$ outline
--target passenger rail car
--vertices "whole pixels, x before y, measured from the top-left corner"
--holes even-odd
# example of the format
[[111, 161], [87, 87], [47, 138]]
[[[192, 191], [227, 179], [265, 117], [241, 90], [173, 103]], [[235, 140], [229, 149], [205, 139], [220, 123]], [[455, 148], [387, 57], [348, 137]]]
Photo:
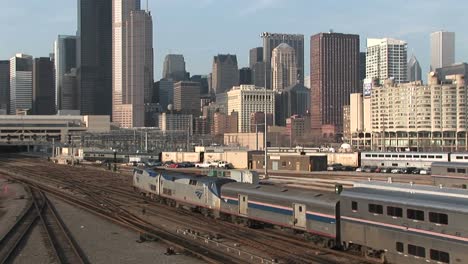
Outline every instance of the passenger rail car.
[[424, 169], [430, 168], [433, 162], [450, 162], [450, 153], [422, 152], [361, 152], [361, 165], [364, 166], [391, 167], [397, 167], [402, 168], [409, 167], [426, 168]]
[[347, 247], [357, 246], [369, 255], [380, 258], [386, 262], [403, 264], [424, 263], [465, 263], [468, 259], [468, 228], [466, 221], [468, 214], [468, 194], [465, 190], [449, 189], [442, 189], [430, 186], [409, 186], [405, 184], [369, 183], [356, 184], [355, 188], [349, 189], [342, 192], [340, 201], [341, 207], [341, 228], [343, 244]]
[[447, 187], [460, 188], [467, 189], [468, 181], [468, 163], [454, 162], [438, 162], [432, 164], [431, 172], [431, 176], [433, 180], [434, 185], [438, 186], [441, 185]]

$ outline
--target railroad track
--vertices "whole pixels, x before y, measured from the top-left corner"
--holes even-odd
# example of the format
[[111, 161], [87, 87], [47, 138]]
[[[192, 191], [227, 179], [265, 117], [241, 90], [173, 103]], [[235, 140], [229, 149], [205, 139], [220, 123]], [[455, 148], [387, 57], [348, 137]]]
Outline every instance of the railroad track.
[[44, 193], [35, 187], [27, 189], [31, 197], [31, 202], [9, 231], [5, 235], [0, 241], [0, 263], [11, 263], [21, 250], [22, 245], [26, 242], [28, 236], [35, 225], [40, 225], [45, 232], [43, 232], [47, 238], [46, 241], [53, 254], [52, 258], [57, 263], [71, 263], [84, 264], [89, 262], [81, 251], [62, 221], [54, 207]]

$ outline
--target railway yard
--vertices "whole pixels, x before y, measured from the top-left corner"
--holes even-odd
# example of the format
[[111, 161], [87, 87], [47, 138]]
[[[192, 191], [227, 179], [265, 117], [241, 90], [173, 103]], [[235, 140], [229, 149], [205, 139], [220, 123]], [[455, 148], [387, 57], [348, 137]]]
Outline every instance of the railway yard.
[[[107, 263], [112, 259], [121, 263], [148, 262], [157, 258], [159, 263], [362, 263], [374, 263], [375, 261], [363, 257], [356, 253], [338, 251], [321, 247], [288, 229], [274, 228], [255, 228], [211, 218], [192, 211], [168, 206], [137, 194], [132, 190], [132, 175], [130, 170], [121, 170], [117, 173], [94, 167], [58, 165], [41, 158], [22, 156], [0, 155], [0, 185], [3, 191], [0, 195], [0, 223], [11, 222], [0, 229], [0, 262], [5, 263], [27, 263], [26, 258], [34, 256], [41, 263]], [[388, 181], [386, 175], [345, 172], [335, 173], [330, 172], [307, 174], [281, 173], [271, 173], [267, 184], [305, 188], [333, 193], [336, 183], [348, 188], [355, 182], [366, 180], [371, 176], [373, 180]], [[429, 184], [427, 177], [416, 175], [392, 175], [392, 181]], [[200, 173], [200, 170], [186, 169], [167, 170], [165, 173]], [[13, 189], [15, 198], [10, 201], [15, 206], [8, 206], [5, 192]], [[31, 241], [42, 244], [31, 251]], [[42, 247], [47, 250], [37, 250]]]

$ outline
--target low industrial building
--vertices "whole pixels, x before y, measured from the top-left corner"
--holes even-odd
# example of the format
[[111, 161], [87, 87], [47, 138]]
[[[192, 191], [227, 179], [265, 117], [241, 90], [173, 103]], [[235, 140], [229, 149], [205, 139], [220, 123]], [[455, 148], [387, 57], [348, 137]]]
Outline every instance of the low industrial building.
[[[304, 172], [321, 171], [326, 171], [328, 164], [327, 159], [327, 155], [325, 154], [315, 156], [297, 155], [273, 155], [268, 155], [268, 169], [272, 171], [300, 171]], [[252, 155], [253, 158], [252, 163], [252, 169], [256, 169], [259, 170], [264, 169], [264, 155], [260, 154]]]

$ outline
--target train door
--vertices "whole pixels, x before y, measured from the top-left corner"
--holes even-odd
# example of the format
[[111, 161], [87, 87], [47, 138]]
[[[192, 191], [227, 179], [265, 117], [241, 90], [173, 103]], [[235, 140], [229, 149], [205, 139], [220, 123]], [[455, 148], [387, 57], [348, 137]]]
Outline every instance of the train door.
[[293, 204], [294, 212], [294, 226], [298, 228], [302, 228], [305, 229], [306, 227], [306, 206], [302, 204]]
[[273, 171], [277, 171], [278, 169], [278, 165], [279, 165], [278, 161], [272, 161], [272, 169]]
[[248, 215], [248, 196], [246, 195], [239, 195], [239, 214], [242, 215]]

